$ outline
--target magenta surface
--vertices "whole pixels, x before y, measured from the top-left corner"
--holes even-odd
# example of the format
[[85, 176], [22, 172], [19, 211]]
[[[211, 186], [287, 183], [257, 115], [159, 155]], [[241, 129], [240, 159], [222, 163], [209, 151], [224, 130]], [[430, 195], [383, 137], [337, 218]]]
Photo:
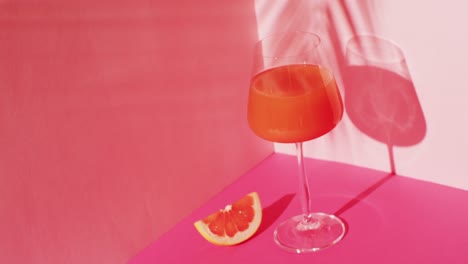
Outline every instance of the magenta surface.
[[[338, 244], [319, 252], [299, 255], [285, 252], [276, 246], [273, 240], [273, 232], [276, 225], [286, 218], [300, 213], [300, 204], [296, 194], [298, 185], [295, 157], [278, 154], [273, 154], [216, 196], [130, 260], [131, 264], [162, 263], [352, 263], [468, 263], [467, 239], [468, 229], [468, 192], [435, 184], [420, 181], [401, 176], [392, 176], [387, 173], [349, 165], [312, 159], [306, 159], [307, 170], [311, 178], [313, 206], [314, 210], [337, 214], [345, 221], [348, 230], [343, 240]], [[251, 239], [240, 245], [229, 247], [223, 247], [212, 245], [202, 238], [193, 226], [195, 221], [252, 191], [257, 191], [262, 201], [263, 211], [263, 221], [258, 233]]]

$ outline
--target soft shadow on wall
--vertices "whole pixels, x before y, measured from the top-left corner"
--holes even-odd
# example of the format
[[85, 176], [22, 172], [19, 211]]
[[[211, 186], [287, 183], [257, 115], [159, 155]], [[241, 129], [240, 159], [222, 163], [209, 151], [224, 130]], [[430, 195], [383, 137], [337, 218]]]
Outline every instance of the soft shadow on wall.
[[[338, 73], [342, 80], [345, 96], [345, 110], [352, 124], [364, 134], [377, 141], [386, 145], [388, 151], [389, 169], [390, 173], [396, 174], [398, 165], [394, 153], [394, 147], [408, 147], [418, 144], [424, 139], [426, 132], [426, 124], [422, 108], [406, 62], [405, 54], [399, 46], [391, 41], [379, 36], [373, 22], [372, 13], [372, 3], [368, 1], [350, 2], [343, 1], [338, 1], [339, 5], [327, 5], [327, 16], [329, 20], [328, 31], [336, 58], [337, 62]], [[346, 39], [342, 37], [347, 30], [350, 37]], [[341, 24], [335, 20], [341, 13]], [[364, 35], [360, 32], [369, 32]]]
[[345, 100], [346, 110], [351, 122], [362, 132], [368, 136], [386, 145], [388, 150], [390, 169], [390, 173], [396, 173], [396, 166], [393, 151], [394, 146], [409, 147], [422, 141], [426, 132], [426, 125], [422, 109], [420, 104], [402, 52], [395, 44], [373, 35], [356, 36], [348, 42], [346, 50], [346, 63], [342, 73], [346, 95]]
[[272, 152], [271, 144], [260, 140], [247, 128], [246, 106], [252, 47], [257, 38], [255, 15], [252, 0], [230, 1], [207, 0], [197, 1], [142, 1], [68, 1], [48, 0], [35, 3], [19, 0], [0, 3], [0, 38], [2, 43], [0, 69], [0, 207], [0, 263], [121, 263], [158, 237], [183, 217]]

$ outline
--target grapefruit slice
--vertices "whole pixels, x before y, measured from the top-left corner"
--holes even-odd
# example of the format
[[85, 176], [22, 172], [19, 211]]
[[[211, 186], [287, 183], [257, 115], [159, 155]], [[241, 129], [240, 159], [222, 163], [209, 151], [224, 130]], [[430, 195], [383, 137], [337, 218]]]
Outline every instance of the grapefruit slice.
[[210, 242], [217, 245], [228, 246], [242, 243], [254, 235], [260, 225], [262, 217], [262, 209], [259, 197], [256, 192], [252, 192], [230, 205], [228, 205], [223, 209], [195, 222], [194, 226], [203, 237]]

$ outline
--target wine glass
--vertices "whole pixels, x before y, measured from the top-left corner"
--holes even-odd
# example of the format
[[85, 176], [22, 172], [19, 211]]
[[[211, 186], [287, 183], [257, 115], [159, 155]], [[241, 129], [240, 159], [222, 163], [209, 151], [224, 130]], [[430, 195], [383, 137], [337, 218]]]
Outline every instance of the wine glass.
[[258, 41], [255, 47], [252, 78], [251, 77], [248, 105], [248, 122], [251, 129], [257, 136], [269, 141], [281, 143], [295, 143], [296, 147], [299, 172], [299, 198], [301, 202], [302, 214], [293, 217], [280, 224], [274, 232], [274, 240], [281, 247], [289, 251], [300, 253], [317, 251], [335, 244], [343, 238], [345, 231], [345, 225], [337, 216], [319, 212], [312, 212], [311, 205], [309, 182], [304, 166], [303, 157], [302, 142], [317, 138], [331, 131], [341, 119], [343, 114], [343, 103], [332, 72], [327, 68], [323, 66], [324, 55], [320, 49], [320, 37], [313, 33], [296, 31], [272, 35]]

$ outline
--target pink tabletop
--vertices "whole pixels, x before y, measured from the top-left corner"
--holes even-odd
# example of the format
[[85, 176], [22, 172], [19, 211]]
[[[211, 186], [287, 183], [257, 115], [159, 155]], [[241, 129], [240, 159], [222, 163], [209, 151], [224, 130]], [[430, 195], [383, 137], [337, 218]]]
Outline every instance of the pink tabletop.
[[[318, 252], [299, 255], [285, 252], [276, 246], [273, 240], [273, 231], [276, 225], [283, 220], [300, 212], [300, 204], [295, 194], [298, 186], [295, 157], [279, 154], [273, 154], [255, 168], [248, 172], [227, 188], [129, 261], [133, 264], [162, 263], [353, 263], [468, 263], [468, 192], [443, 186], [416, 180], [401, 176], [392, 176], [387, 173], [338, 163], [310, 159], [306, 159], [307, 170], [311, 177], [313, 206], [315, 210], [338, 214], [346, 223], [348, 230], [343, 240], [336, 245]], [[258, 191], [263, 205], [263, 220], [259, 230], [253, 238], [242, 244], [230, 247], [222, 247], [213, 245], [204, 240], [193, 227], [193, 222], [221, 208], [227, 203], [234, 201], [252, 191]]]

